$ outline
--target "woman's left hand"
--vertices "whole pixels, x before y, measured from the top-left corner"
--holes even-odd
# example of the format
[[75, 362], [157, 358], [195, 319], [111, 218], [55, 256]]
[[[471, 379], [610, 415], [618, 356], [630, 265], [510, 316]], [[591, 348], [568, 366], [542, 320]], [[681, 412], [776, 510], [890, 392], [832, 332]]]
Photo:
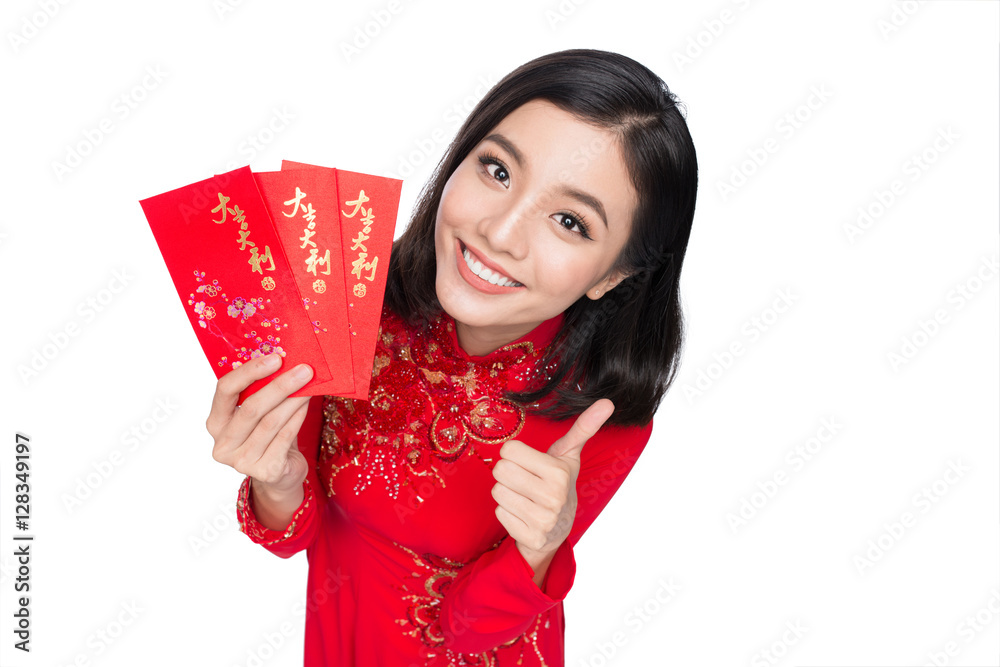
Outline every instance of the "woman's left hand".
[[498, 504], [496, 511], [497, 518], [515, 540], [519, 549], [526, 559], [538, 561], [555, 552], [569, 534], [575, 519], [577, 503], [576, 482], [579, 472], [581, 451], [587, 440], [595, 434], [614, 411], [614, 404], [608, 399], [600, 399], [580, 414], [567, 433], [557, 441], [544, 453], [518, 440], [509, 440], [500, 449], [501, 458], [493, 467], [493, 475], [497, 482], [492, 489], [492, 495]]

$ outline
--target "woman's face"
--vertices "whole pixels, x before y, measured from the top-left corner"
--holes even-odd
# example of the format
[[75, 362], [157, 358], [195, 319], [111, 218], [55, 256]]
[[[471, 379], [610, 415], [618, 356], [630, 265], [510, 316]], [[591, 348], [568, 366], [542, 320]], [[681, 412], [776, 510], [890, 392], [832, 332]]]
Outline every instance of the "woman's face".
[[[444, 310], [455, 319], [459, 344], [469, 355], [484, 355], [520, 337], [567, 308], [586, 293], [590, 299], [602, 297], [626, 276], [608, 274], [629, 236], [636, 196], [612, 133], [587, 124], [549, 102], [535, 99], [513, 111], [476, 146], [446, 182], [437, 214], [435, 231], [437, 296]], [[484, 275], [492, 280], [482, 280], [484, 265], [499, 270]], [[472, 253], [468, 264], [462, 253]]]

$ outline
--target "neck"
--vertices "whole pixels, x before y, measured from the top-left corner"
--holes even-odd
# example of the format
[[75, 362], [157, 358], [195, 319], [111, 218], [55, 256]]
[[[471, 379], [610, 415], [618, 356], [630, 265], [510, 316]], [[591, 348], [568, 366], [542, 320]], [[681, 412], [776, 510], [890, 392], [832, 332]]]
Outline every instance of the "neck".
[[484, 356], [522, 337], [535, 327], [528, 325], [523, 325], [518, 328], [497, 328], [471, 327], [456, 320], [455, 325], [456, 336], [459, 346], [470, 356]]

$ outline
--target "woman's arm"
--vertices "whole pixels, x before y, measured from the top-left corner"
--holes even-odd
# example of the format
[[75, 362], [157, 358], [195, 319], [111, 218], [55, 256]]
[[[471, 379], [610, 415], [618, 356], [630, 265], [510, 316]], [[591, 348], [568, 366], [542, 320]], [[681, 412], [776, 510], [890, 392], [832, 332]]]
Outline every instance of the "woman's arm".
[[[651, 422], [644, 427], [605, 427], [591, 438], [582, 451], [580, 472], [576, 484], [578, 503], [573, 527], [568, 537], [551, 556], [544, 572], [536, 572], [520, 552], [514, 539], [508, 536], [497, 546], [463, 567], [447, 589], [441, 604], [440, 621], [445, 647], [457, 652], [473, 653], [487, 651], [516, 638], [528, 629], [538, 615], [562, 601], [571, 589], [576, 570], [574, 546], [615, 494], [631, 470], [650, 437], [652, 426]], [[555, 423], [549, 432], [539, 434], [538, 439], [551, 444], [565, 432], [565, 424]]]
[[252, 510], [256, 518], [264, 527], [274, 530], [284, 530], [288, 525], [305, 497], [304, 486], [289, 492], [277, 492], [260, 483], [254, 484], [250, 477], [249, 481]]
[[322, 421], [323, 396], [315, 396], [310, 399], [307, 413], [297, 437], [297, 446], [309, 463], [309, 471], [301, 486], [287, 492], [275, 493], [247, 475], [238, 491], [237, 514], [240, 528], [254, 543], [259, 544], [280, 557], [287, 558], [310, 546], [317, 536], [320, 522], [318, 499], [322, 496], [315, 468]]

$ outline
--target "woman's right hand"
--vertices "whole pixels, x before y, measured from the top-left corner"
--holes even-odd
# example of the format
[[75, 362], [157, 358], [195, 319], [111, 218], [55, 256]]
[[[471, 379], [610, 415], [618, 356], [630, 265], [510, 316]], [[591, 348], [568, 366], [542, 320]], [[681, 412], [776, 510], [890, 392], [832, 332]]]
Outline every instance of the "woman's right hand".
[[[255, 489], [276, 497], [293, 493], [300, 488], [308, 472], [308, 463], [297, 447], [297, 435], [307, 413], [310, 396], [288, 397], [294, 392], [304, 386], [314, 374], [308, 364], [302, 364], [277, 376], [237, 407], [239, 393], [254, 382], [277, 371], [281, 365], [281, 355], [270, 354], [253, 359], [219, 378], [211, 410], [205, 426], [214, 439], [213, 458], [252, 478]], [[306, 371], [302, 376], [296, 374], [301, 370]]]

